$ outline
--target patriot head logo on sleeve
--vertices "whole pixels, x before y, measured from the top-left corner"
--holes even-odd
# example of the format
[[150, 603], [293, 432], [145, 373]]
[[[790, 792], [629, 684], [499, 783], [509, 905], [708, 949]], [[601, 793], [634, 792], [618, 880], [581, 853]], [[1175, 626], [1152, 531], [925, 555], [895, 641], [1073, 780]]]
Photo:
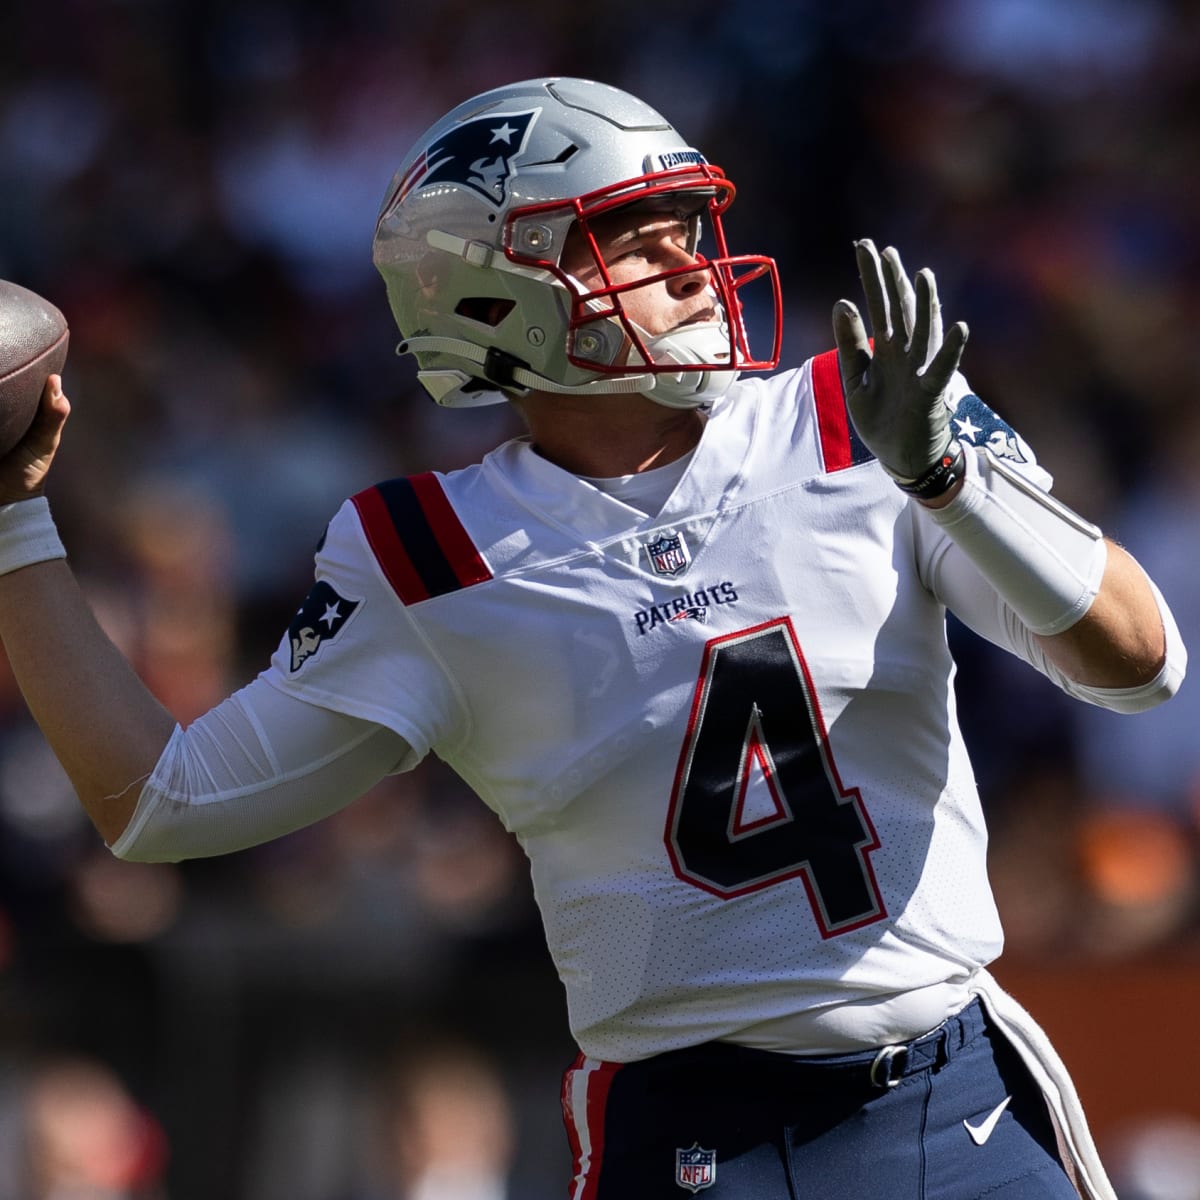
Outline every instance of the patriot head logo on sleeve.
[[515, 161], [523, 150], [540, 109], [514, 113], [488, 114], [461, 123], [426, 148], [416, 159], [399, 184], [393, 205], [415, 190], [437, 184], [457, 184], [471, 188], [491, 204], [501, 207], [507, 199], [507, 180], [517, 174]]
[[1022, 463], [1029, 461], [1023, 442], [1015, 430], [974, 393], [968, 393], [959, 400], [951, 416], [952, 429], [960, 441], [990, 450], [995, 456]]
[[290, 659], [290, 670], [295, 673], [324, 643], [335, 638], [362, 602], [348, 600], [337, 593], [329, 583], [323, 580], [317, 582], [309, 593], [289, 626], [288, 633], [291, 652]]

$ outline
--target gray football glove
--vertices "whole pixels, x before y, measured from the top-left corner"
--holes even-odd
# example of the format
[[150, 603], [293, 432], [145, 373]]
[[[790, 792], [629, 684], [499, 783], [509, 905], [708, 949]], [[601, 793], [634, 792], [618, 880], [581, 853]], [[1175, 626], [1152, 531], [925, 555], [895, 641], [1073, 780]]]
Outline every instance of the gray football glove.
[[856, 256], [874, 336], [874, 352], [857, 307], [848, 300], [839, 300], [833, 309], [833, 324], [839, 363], [849, 413], [858, 434], [883, 467], [903, 487], [924, 480], [944, 462], [953, 440], [944, 395], [961, 358], [968, 334], [966, 323], [956, 322], [944, 336], [934, 274], [926, 268], [917, 272], [914, 289], [894, 248], [885, 249], [882, 260], [871, 240], [856, 242]]

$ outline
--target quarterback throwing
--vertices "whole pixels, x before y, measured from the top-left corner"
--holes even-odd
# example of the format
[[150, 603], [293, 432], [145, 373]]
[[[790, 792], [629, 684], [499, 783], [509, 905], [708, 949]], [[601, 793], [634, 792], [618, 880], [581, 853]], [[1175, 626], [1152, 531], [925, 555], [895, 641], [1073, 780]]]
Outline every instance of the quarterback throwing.
[[469, 468], [366, 485], [333, 515], [315, 562], [315, 584], [261, 675], [185, 729], [159, 707], [88, 614], [41, 492], [70, 408], [54, 376], [33, 429], [0, 467], [0, 630], [27, 701], [113, 853], [134, 860], [171, 860], [233, 851], [312, 823], [433, 752], [465, 779], [524, 848], [580, 1055], [563, 1079], [563, 1115], [574, 1158], [571, 1200], [638, 1200], [699, 1193], [754, 1200], [1113, 1198], [1067, 1075], [1035, 1023], [988, 975], [1003, 938], [986, 875], [986, 827], [955, 711], [947, 610], [1082, 701], [1133, 714], [1170, 698], [1184, 675], [1185, 655], [1166, 603], [1134, 559], [1052, 496], [1050, 472], [960, 371], [968, 330], [943, 324], [934, 276], [863, 240], [854, 248], [866, 307], [834, 305], [832, 347], [779, 369], [781, 291], [771, 257], [731, 251], [722, 225], [734, 184], [644, 102], [598, 82], [546, 77], [468, 99], [426, 133], [399, 166], [380, 213], [373, 246], [403, 342], [429, 395], [440, 405], [514, 404], [528, 430]]

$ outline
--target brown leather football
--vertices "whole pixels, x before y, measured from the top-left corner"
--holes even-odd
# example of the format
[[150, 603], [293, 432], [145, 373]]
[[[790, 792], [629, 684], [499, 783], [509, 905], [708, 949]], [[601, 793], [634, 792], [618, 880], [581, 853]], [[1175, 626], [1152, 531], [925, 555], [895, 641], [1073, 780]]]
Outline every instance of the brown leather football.
[[67, 355], [69, 332], [66, 320], [58, 308], [34, 292], [10, 282], [0, 281], [0, 455], [6, 454], [25, 434], [33, 420], [48, 376], [62, 371]]

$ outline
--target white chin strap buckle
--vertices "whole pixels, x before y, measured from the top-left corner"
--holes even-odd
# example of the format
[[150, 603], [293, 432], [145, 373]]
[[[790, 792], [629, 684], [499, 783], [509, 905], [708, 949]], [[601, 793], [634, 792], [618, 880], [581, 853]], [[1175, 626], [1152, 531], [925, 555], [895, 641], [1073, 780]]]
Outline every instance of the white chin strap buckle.
[[710, 404], [724, 394], [738, 376], [736, 368], [717, 365], [730, 360], [731, 354], [728, 326], [724, 319], [686, 325], [663, 334], [652, 336], [639, 329], [651, 359], [656, 366], [696, 366], [707, 364], [711, 369], [700, 371], [656, 372], [654, 389], [643, 392], [650, 398], [667, 407], [680, 408], [700, 407]]

